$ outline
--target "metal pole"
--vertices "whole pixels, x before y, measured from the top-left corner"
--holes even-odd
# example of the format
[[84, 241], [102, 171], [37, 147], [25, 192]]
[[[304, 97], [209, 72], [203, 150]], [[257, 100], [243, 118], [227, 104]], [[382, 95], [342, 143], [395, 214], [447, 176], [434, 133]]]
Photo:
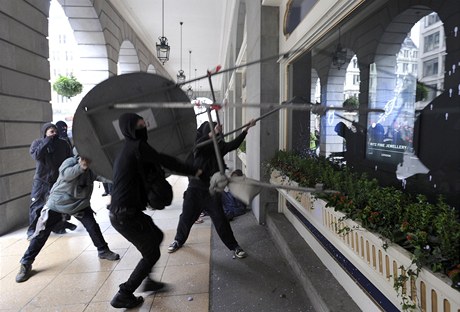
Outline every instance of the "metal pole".
[[212, 141], [214, 145], [215, 152], [217, 159], [220, 173], [223, 175], [225, 175], [225, 170], [219, 147], [218, 145], [217, 138], [212, 122], [211, 110], [210, 109], [208, 105], [206, 108], [209, 124], [211, 129], [212, 139]]

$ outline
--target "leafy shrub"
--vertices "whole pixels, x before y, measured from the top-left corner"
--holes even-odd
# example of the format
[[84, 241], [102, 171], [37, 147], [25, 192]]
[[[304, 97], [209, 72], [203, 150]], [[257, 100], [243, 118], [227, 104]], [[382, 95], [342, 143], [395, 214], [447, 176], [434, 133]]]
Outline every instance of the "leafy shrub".
[[69, 98], [73, 97], [81, 93], [83, 88], [82, 84], [72, 75], [70, 75], [70, 77], [59, 75], [59, 76], [53, 85], [53, 90], [57, 92], [60, 95]]
[[[460, 225], [458, 212], [444, 202], [443, 198], [439, 197], [436, 203], [429, 203], [424, 195], [413, 195], [403, 192], [392, 187], [380, 187], [376, 179], [367, 179], [365, 174], [359, 175], [350, 171], [347, 167], [335, 165], [324, 158], [314, 159], [299, 155], [293, 152], [278, 151], [274, 158], [268, 164], [270, 169], [277, 169], [281, 171], [291, 179], [306, 187], [314, 187], [316, 183], [323, 183], [327, 189], [337, 190], [339, 193], [315, 195], [327, 201], [327, 206], [344, 213], [346, 217], [360, 222], [363, 227], [381, 235], [386, 239], [398, 244], [413, 253], [413, 261], [417, 266], [418, 270], [423, 266], [428, 266], [434, 271], [442, 271], [446, 273], [460, 264]], [[453, 287], [460, 287], [455, 281]]]

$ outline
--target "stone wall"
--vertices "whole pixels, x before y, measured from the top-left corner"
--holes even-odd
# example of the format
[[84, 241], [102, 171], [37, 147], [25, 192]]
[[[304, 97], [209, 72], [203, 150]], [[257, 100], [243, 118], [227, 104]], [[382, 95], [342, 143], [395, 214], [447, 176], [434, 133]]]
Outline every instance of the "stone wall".
[[[39, 137], [42, 124], [52, 120], [50, 74], [49, 61], [48, 30], [49, 0], [17, 0], [13, 1], [0, 1], [0, 235], [17, 228], [27, 225], [30, 200], [30, 193], [35, 164], [29, 153], [29, 148], [32, 141]], [[140, 71], [146, 71], [152, 64], [158, 74], [170, 78], [155, 56], [139, 38], [133, 30], [107, 0], [79, 0], [67, 1], [59, 0], [73, 29], [79, 48], [79, 53], [84, 61], [81, 70], [83, 74], [79, 79], [84, 85], [84, 93], [88, 92], [92, 87], [101, 81], [117, 74], [117, 64], [122, 43], [128, 40], [134, 47], [138, 57]]]

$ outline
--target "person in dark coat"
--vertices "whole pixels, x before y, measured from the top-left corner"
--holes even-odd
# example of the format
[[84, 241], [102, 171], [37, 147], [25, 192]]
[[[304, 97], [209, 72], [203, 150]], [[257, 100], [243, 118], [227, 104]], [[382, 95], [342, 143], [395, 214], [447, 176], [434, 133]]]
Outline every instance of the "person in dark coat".
[[[222, 194], [218, 192], [211, 195], [209, 190], [210, 184], [210, 180], [213, 174], [219, 171], [218, 160], [216, 156], [213, 144], [208, 144], [195, 149], [194, 156], [194, 166], [203, 170], [203, 172], [198, 179], [191, 179], [184, 195], [184, 199], [182, 213], [180, 216], [174, 241], [169, 246], [167, 251], [171, 253], [177, 251], [186, 241], [190, 233], [191, 228], [203, 209], [206, 209], [214, 225], [219, 236], [228, 249], [233, 251], [235, 257], [242, 258], [246, 257], [246, 253], [239, 245], [235, 238], [228, 219], [225, 215], [222, 203]], [[249, 128], [255, 125], [255, 121], [252, 119], [249, 125], [237, 138], [229, 142], [225, 142], [220, 134], [222, 129], [220, 125], [212, 124], [216, 133], [219, 138], [218, 143], [222, 159], [222, 163], [224, 163], [223, 157], [229, 152], [237, 149], [244, 140], [248, 132]], [[209, 122], [205, 122], [197, 129], [196, 145], [211, 138], [211, 128]]]
[[[68, 221], [71, 217], [67, 214], [63, 214], [62, 217], [62, 222], [56, 223], [53, 228], [53, 232], [60, 234], [64, 234], [66, 233], [66, 229], [75, 230], [77, 226], [76, 225], [69, 222]], [[56, 122], [56, 124], [58, 135], [59, 138], [67, 142], [71, 148], [72, 150], [73, 146], [72, 142], [68, 136], [68, 124], [61, 120]]]
[[178, 173], [189, 175], [200, 174], [201, 171], [183, 163], [173, 157], [159, 153], [147, 143], [148, 136], [145, 122], [141, 116], [131, 113], [125, 113], [119, 117], [119, 124], [121, 131], [125, 138], [125, 142], [114, 163], [113, 170], [113, 186], [111, 203], [109, 207], [111, 224], [116, 230], [136, 247], [141, 254], [142, 258], [126, 282], [120, 284], [119, 290], [110, 303], [114, 308], [132, 308], [142, 303], [144, 298], [134, 296], [134, 291], [144, 282], [143, 291], [157, 291], [163, 288], [164, 284], [150, 279], [149, 275], [154, 265], [160, 257], [160, 244], [163, 239], [163, 233], [154, 223], [151, 217], [143, 213], [147, 205], [147, 191], [144, 183], [146, 172], [152, 172], [160, 178], [165, 178], [156, 168], [160, 165]]
[[100, 228], [94, 217], [94, 212], [90, 205], [90, 201], [93, 190], [93, 182], [98, 178], [94, 172], [89, 168], [90, 160], [86, 158], [76, 155], [65, 160], [59, 168], [59, 176], [52, 188], [46, 204], [43, 208], [34, 233], [31, 239], [29, 246], [20, 261], [21, 264], [20, 269], [16, 277], [16, 282], [20, 283], [29, 279], [32, 274], [32, 265], [41, 250], [44, 246], [51, 233], [51, 229], [62, 220], [61, 214], [64, 213], [73, 216], [82, 222], [98, 252], [98, 258], [114, 261], [119, 259], [119, 255], [111, 251], [103, 236]]
[[61, 120], [56, 122], [56, 126], [58, 131], [58, 134], [59, 138], [60, 138], [68, 143], [71, 147], [72, 149], [73, 145], [72, 142], [68, 136], [68, 124]]
[[42, 209], [45, 204], [51, 188], [58, 178], [60, 166], [65, 159], [72, 156], [71, 149], [68, 143], [58, 138], [57, 127], [51, 123], [47, 123], [42, 126], [42, 137], [33, 141], [30, 147], [30, 153], [36, 164], [36, 168], [33, 180], [31, 195], [31, 202], [29, 212], [29, 226], [27, 232], [28, 239], [32, 236], [35, 231], [36, 223], [40, 215]]

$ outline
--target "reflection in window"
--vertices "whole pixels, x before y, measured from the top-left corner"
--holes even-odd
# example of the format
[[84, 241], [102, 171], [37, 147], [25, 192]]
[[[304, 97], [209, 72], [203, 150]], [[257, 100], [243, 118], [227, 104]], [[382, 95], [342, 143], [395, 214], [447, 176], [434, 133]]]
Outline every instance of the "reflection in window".
[[422, 18], [411, 30], [402, 43], [399, 51], [390, 51], [388, 47], [384, 48], [380, 51], [375, 63], [370, 65], [369, 89], [369, 107], [383, 109], [385, 113], [369, 113], [368, 120], [367, 155], [370, 159], [393, 163], [401, 162], [403, 153], [413, 151], [413, 139], [415, 116], [415, 111], [422, 109], [443, 91], [444, 79], [445, 39], [443, 25], [437, 14], [433, 13]]
[[[384, 109], [385, 113], [373, 113], [369, 114], [369, 122], [367, 144], [367, 154], [368, 158], [376, 160], [398, 163], [401, 159], [402, 154], [407, 151], [412, 152], [414, 118], [415, 114], [415, 103], [417, 80], [417, 72], [409, 72], [409, 68], [416, 68], [417, 58], [412, 57], [418, 49], [411, 37], [407, 36], [402, 43], [400, 51], [396, 54], [396, 58], [391, 59], [391, 54], [381, 65], [377, 64], [372, 64], [370, 70], [370, 83], [369, 98], [371, 107]], [[385, 62], [392, 62], [396, 62], [394, 67]], [[392, 71], [391, 72], [391, 68], [396, 68]]]
[[349, 99], [347, 98], [355, 97], [356, 94], [359, 94], [360, 72], [358, 65], [358, 60], [356, 55], [354, 55], [350, 61], [346, 71], [344, 85], [344, 100]]

